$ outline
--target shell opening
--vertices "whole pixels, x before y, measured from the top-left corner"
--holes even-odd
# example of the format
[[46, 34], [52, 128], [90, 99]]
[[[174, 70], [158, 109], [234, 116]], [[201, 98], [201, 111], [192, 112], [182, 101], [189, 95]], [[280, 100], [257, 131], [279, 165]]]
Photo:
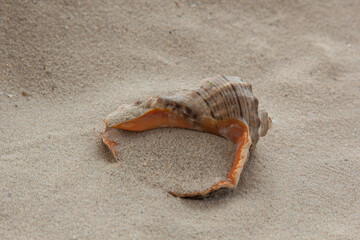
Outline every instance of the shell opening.
[[146, 113], [148, 109], [131, 104], [132, 105], [123, 104], [125, 105], [120, 106], [117, 110], [107, 116], [104, 120], [105, 123], [108, 127], [112, 127], [122, 122], [126, 122], [133, 119], [138, 117], [141, 116]]

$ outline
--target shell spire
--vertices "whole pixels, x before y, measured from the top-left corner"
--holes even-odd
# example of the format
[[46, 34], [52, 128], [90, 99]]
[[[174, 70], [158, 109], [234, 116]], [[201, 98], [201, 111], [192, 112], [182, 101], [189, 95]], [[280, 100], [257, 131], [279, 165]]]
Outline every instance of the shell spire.
[[[118, 128], [131, 131], [144, 131], [161, 127], [178, 127], [203, 131], [222, 136], [234, 142], [237, 146], [233, 168], [228, 175], [227, 179], [218, 183], [202, 192], [188, 193], [182, 193], [170, 192], [173, 196], [188, 198], [204, 198], [209, 196], [218, 190], [224, 188], [228, 188], [232, 189], [236, 187], [242, 170], [249, 156], [250, 147], [254, 149], [260, 137], [265, 136], [271, 125], [271, 119], [266, 112], [259, 107], [259, 101], [253, 94], [251, 85], [243, 81], [240, 77], [226, 76], [222, 75], [206, 79], [196, 88], [189, 90], [185, 90], [173, 95], [164, 97], [151, 97], [143, 101], [137, 101], [132, 104], [124, 104], [105, 118], [106, 128], [105, 132], [110, 128]], [[108, 139], [103, 134], [103, 141], [112, 151], [116, 158], [117, 154], [114, 148], [116, 144]]]

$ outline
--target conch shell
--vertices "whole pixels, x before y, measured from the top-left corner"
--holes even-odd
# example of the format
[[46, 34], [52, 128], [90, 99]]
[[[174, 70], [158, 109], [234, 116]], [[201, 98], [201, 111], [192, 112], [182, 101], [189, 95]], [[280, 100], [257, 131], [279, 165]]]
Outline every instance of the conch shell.
[[[105, 118], [106, 128], [104, 133], [111, 128], [117, 128], [132, 131], [144, 131], [156, 128], [165, 127], [176, 127], [197, 130], [207, 132], [221, 136], [235, 143], [237, 147], [233, 166], [226, 179], [203, 191], [191, 193], [187, 193], [169, 192], [174, 196], [186, 198], [204, 198], [209, 196], [218, 190], [224, 188], [232, 189], [237, 186], [239, 178], [244, 166], [248, 160], [250, 148], [254, 149], [260, 137], [265, 136], [271, 125], [271, 119], [265, 111], [259, 109], [259, 102], [252, 92], [252, 86], [238, 77], [226, 76], [217, 76], [205, 80], [195, 89], [182, 91], [174, 95], [165, 97], [151, 97], [143, 101], [137, 101], [132, 104], [126, 104], [122, 105], [114, 112], [109, 115]], [[118, 153], [115, 150], [116, 143], [106, 138], [103, 133], [103, 141], [110, 149], [116, 158]]]

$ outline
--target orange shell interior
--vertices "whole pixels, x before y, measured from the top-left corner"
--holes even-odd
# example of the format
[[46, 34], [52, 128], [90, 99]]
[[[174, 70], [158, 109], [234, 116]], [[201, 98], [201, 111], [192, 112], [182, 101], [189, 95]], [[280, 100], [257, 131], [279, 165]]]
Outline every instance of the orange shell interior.
[[[222, 188], [228, 188], [233, 189], [237, 185], [240, 174], [248, 158], [248, 153], [251, 143], [247, 124], [241, 120], [235, 119], [220, 120], [208, 119], [203, 119], [201, 123], [195, 126], [175, 113], [168, 109], [151, 109], [143, 115], [128, 121], [120, 123], [112, 127], [130, 131], [144, 131], [156, 128], [165, 127], [174, 127], [192, 129], [197, 129], [224, 137], [234, 142], [237, 146], [237, 150], [235, 154], [234, 164], [227, 176], [227, 180], [220, 182], [205, 190], [206, 191], [191, 193], [183, 193], [169, 192], [174, 196], [186, 198], [203, 198]], [[116, 143], [104, 137], [103, 134], [103, 141], [111, 150], [116, 158], [117, 155], [115, 149]], [[109, 129], [107, 128], [105, 132]]]

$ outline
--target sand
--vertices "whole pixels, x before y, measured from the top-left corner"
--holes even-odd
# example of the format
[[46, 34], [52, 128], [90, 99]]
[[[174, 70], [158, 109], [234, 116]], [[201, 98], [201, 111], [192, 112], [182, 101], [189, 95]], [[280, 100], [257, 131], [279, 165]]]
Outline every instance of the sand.
[[[0, 239], [296, 239], [357, 239], [360, 234], [360, 164], [359, 160], [360, 110], [360, 1], [71, 1], [22, 1], [0, 0]], [[199, 190], [223, 178], [231, 165], [234, 145], [219, 137], [189, 130], [165, 128], [136, 134], [120, 131], [114, 133], [123, 143], [118, 162], [100, 140], [104, 127], [103, 118], [122, 104], [155, 95], [170, 94], [198, 83], [203, 79], [218, 74], [240, 76], [253, 85], [254, 92], [273, 119], [273, 128], [259, 142], [244, 170], [237, 190], [201, 201], [179, 199], [167, 194], [169, 190]]]

